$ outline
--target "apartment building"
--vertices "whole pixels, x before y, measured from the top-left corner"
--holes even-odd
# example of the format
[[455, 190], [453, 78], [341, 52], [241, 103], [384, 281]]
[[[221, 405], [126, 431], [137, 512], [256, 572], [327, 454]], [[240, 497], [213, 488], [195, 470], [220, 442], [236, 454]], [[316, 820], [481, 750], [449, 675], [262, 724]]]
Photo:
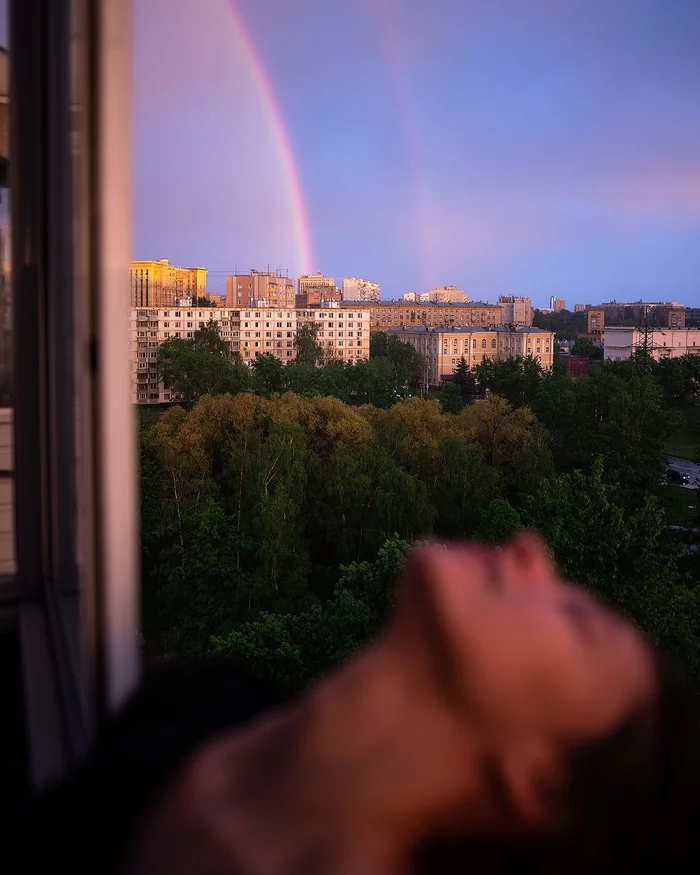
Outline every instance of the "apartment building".
[[220, 334], [229, 347], [232, 355], [239, 352], [239, 326], [240, 320], [238, 311], [216, 308], [160, 308], [132, 308], [130, 312], [129, 343], [131, 374], [131, 402], [145, 404], [165, 403], [171, 401], [171, 394], [158, 379], [158, 350], [163, 341], [173, 338], [192, 339], [196, 331], [212, 319], [219, 324]]
[[[479, 302], [464, 304], [413, 303], [399, 301], [373, 302], [369, 305], [370, 323], [373, 330], [387, 330], [391, 328], [424, 326], [439, 327], [493, 326], [503, 324], [502, 306]], [[352, 302], [343, 301], [340, 306], [344, 308], [353, 307]]]
[[130, 313], [131, 402], [141, 404], [167, 403], [173, 400], [170, 391], [158, 379], [158, 350], [163, 341], [176, 337], [190, 341], [197, 330], [212, 319], [218, 323], [221, 336], [228, 346], [231, 356], [239, 356], [242, 361], [250, 363], [261, 354], [271, 354], [285, 363], [295, 359], [294, 342], [298, 326], [309, 322], [318, 324], [318, 338], [327, 357], [352, 362], [369, 357], [370, 316], [368, 310], [308, 310], [261, 308], [238, 309], [193, 307], [189, 308], [133, 308]]
[[363, 359], [369, 358], [370, 330], [370, 313], [366, 308], [358, 309], [357, 305], [351, 309], [342, 309], [338, 307], [297, 310], [298, 324], [313, 323], [318, 327], [318, 341], [321, 345], [326, 359], [338, 359], [350, 363]]
[[[680, 357], [687, 354], [700, 354], [700, 328], [655, 328], [648, 333], [648, 351], [655, 360]], [[643, 332], [637, 327], [607, 326], [604, 333], [604, 358], [615, 361], [628, 359], [644, 344]]]
[[342, 280], [342, 299], [349, 301], [364, 302], [376, 302], [380, 301], [380, 284], [361, 278], [346, 278]]
[[268, 307], [286, 309], [293, 309], [295, 305], [295, 282], [280, 271], [270, 272], [251, 270], [249, 274], [226, 276], [225, 307], [231, 308], [250, 307]]
[[413, 346], [425, 358], [425, 379], [430, 385], [439, 386], [444, 378], [452, 375], [462, 356], [471, 368], [487, 359], [502, 360], [517, 356], [533, 356], [543, 368], [550, 369], [553, 363], [554, 333], [531, 327], [514, 328], [500, 327], [491, 328], [471, 327], [460, 327], [448, 329], [434, 328], [410, 328], [390, 329], [400, 340]]
[[195, 299], [206, 296], [207, 269], [203, 267], [180, 267], [170, 264], [168, 259], [161, 259], [157, 261], [130, 261], [129, 279], [130, 285], [130, 306], [156, 308], [173, 307], [176, 298], [190, 297]]
[[454, 286], [441, 286], [428, 292], [420, 293], [410, 292], [402, 296], [402, 300], [408, 302], [437, 303], [449, 304], [450, 303], [468, 303], [470, 299], [466, 292]]
[[298, 276], [297, 285], [297, 293], [301, 294], [308, 289], [319, 289], [323, 288], [336, 289], [335, 277], [327, 276], [321, 273]]
[[500, 296], [497, 303], [503, 308], [502, 317], [504, 324], [519, 327], [531, 326], [533, 321], [533, 309], [530, 297], [512, 296]]
[[598, 337], [599, 338], [603, 335], [605, 327], [605, 311], [601, 309], [589, 309], [587, 313], [587, 331], [588, 335], [594, 338]]
[[305, 287], [303, 291], [295, 295], [295, 305], [297, 309], [306, 309], [314, 307], [327, 307], [339, 304], [343, 299], [343, 295], [340, 288], [327, 286], [323, 287]]
[[685, 327], [686, 309], [683, 305], [677, 302], [646, 302], [641, 300], [633, 302], [622, 302], [612, 301], [589, 307], [589, 311], [604, 313], [604, 321], [608, 324], [616, 324], [639, 325], [646, 320], [651, 327], [665, 327], [680, 328]]

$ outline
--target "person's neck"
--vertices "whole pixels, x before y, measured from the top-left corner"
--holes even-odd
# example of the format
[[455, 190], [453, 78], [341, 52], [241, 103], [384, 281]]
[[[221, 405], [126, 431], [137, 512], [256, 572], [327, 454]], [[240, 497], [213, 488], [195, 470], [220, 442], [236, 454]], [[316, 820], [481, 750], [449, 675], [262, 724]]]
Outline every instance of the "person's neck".
[[307, 873], [343, 872], [384, 873], [401, 871], [403, 858], [417, 843], [459, 823], [461, 833], [481, 827], [488, 812], [479, 789], [474, 747], [466, 730], [444, 704], [431, 669], [421, 653], [406, 653], [384, 640], [312, 693], [289, 712], [282, 712], [230, 741], [232, 760], [245, 765], [236, 768], [232, 791], [239, 846], [244, 856], [265, 850], [265, 873], [300, 871]]

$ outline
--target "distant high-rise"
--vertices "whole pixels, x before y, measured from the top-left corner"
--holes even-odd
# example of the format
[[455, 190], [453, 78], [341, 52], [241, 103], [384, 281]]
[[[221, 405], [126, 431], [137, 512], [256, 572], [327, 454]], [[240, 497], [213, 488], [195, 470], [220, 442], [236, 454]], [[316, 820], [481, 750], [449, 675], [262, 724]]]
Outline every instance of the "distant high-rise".
[[342, 296], [344, 300], [352, 301], [375, 302], [380, 301], [380, 285], [367, 279], [355, 278], [347, 278], [342, 280]]
[[550, 309], [554, 312], [560, 312], [566, 310], [566, 300], [562, 299], [555, 295], [550, 297]]
[[307, 289], [336, 288], [335, 278], [319, 273], [310, 275], [299, 275], [297, 283], [297, 290], [298, 294], [303, 294]]
[[336, 285], [334, 278], [320, 273], [311, 275], [299, 275], [297, 284], [296, 307], [301, 308], [320, 305], [326, 302], [339, 302], [343, 297], [341, 290]]
[[295, 287], [294, 280], [286, 276], [280, 271], [263, 271], [251, 270], [249, 274], [242, 274], [230, 275], [226, 277], [226, 307], [268, 307], [293, 308], [295, 304]]
[[171, 265], [168, 259], [161, 259], [157, 261], [131, 261], [130, 266], [130, 307], [170, 307], [174, 305], [176, 298], [190, 297], [194, 300], [206, 296], [207, 269], [203, 267], [188, 268]]
[[581, 312], [585, 312], [586, 308], [586, 305], [582, 304], [576, 304], [574, 308], [574, 312], [577, 313]]

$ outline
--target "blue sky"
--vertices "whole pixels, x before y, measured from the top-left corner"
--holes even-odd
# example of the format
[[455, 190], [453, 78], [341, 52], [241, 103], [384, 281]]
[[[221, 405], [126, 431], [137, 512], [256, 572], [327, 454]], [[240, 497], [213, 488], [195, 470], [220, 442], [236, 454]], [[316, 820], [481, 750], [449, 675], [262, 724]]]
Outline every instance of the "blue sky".
[[[265, 67], [294, 153], [313, 247], [313, 268], [335, 276], [360, 275], [381, 282], [384, 298], [449, 283], [465, 288], [473, 299], [494, 300], [501, 294], [526, 294], [543, 306], [554, 293], [571, 304], [641, 298], [700, 305], [700, 0], [301, 0], [240, 0], [234, 5]], [[228, 0], [136, 0], [134, 85], [135, 255], [209, 266], [211, 289], [221, 289], [226, 272], [279, 266], [295, 274], [302, 268], [297, 216], [274, 128]]]

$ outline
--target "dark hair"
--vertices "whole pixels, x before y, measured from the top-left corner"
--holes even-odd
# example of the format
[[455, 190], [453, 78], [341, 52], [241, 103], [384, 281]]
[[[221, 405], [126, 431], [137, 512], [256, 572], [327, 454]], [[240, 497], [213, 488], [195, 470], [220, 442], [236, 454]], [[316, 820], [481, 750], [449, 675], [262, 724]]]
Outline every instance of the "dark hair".
[[674, 664], [663, 655], [656, 655], [657, 697], [653, 706], [638, 711], [611, 734], [571, 753], [567, 827], [558, 835], [527, 842], [496, 839], [446, 841], [422, 849], [417, 856], [417, 872], [435, 875], [469, 871], [470, 875], [640, 875], [672, 875], [699, 871], [698, 843], [700, 779], [700, 722], [697, 697]]

